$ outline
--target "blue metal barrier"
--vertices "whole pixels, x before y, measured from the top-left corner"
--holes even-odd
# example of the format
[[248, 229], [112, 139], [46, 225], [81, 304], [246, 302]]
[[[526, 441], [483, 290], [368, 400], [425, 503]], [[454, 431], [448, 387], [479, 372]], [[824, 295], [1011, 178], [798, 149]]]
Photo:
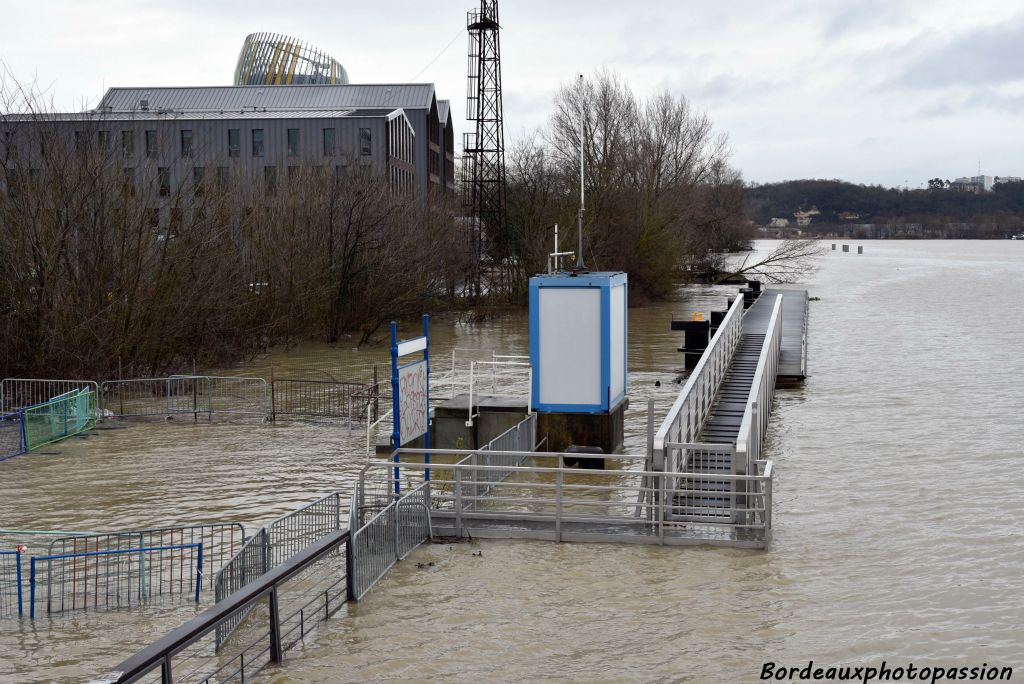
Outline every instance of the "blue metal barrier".
[[[8, 612], [13, 613], [14, 601], [16, 595], [17, 612], [18, 616], [23, 616], [23, 596], [21, 558], [23, 552], [19, 549], [12, 551], [0, 551], [0, 617], [6, 616]], [[13, 560], [13, 573], [10, 565]]]
[[0, 414], [0, 461], [19, 455], [27, 451], [24, 415], [22, 411], [13, 412]]
[[[131, 602], [131, 575], [130, 554], [139, 554], [140, 560], [148, 553], [191, 549], [196, 551], [196, 571], [194, 589], [195, 602], [199, 604], [202, 579], [203, 543], [161, 546], [62, 554], [34, 557], [30, 558], [30, 618], [34, 619], [37, 594], [37, 563], [47, 562], [48, 568], [46, 581], [47, 589], [47, 612], [51, 613], [49, 603], [52, 592], [51, 579], [52, 573], [51, 568], [53, 561], [60, 561], [107, 557], [129, 555], [129, 563], [126, 586], [128, 590], [127, 602]], [[118, 593], [110, 593], [111, 580], [116, 590], [125, 579], [120, 575], [121, 566], [117, 564], [113, 577], [109, 572], [109, 566], [102, 578], [104, 585], [104, 597], [108, 602], [111, 596], [121, 597]], [[98, 596], [101, 578], [98, 569], [94, 578], [86, 571], [83, 575], [86, 594], [91, 578]], [[152, 587], [144, 589], [142, 570], [137, 575], [141, 586], [135, 594], [140, 598], [147, 598], [154, 593]], [[73, 570], [72, 579], [77, 581], [77, 575]], [[173, 585], [173, 562], [172, 565], [171, 563]], [[83, 607], [87, 607], [87, 602], [83, 602]]]

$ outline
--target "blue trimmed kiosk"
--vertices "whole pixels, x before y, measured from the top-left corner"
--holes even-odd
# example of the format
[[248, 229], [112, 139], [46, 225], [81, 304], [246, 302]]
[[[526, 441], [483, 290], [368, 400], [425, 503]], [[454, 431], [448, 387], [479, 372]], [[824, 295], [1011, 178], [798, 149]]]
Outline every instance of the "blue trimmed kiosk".
[[[529, 281], [530, 329], [530, 355], [533, 371], [532, 404], [538, 415], [538, 434], [547, 434], [549, 451], [578, 451], [585, 454], [588, 449], [599, 448], [603, 454], [622, 450], [624, 414], [628, 404], [627, 274], [620, 272], [562, 272], [535, 276]], [[597, 459], [581, 459], [590, 464], [604, 463]]]

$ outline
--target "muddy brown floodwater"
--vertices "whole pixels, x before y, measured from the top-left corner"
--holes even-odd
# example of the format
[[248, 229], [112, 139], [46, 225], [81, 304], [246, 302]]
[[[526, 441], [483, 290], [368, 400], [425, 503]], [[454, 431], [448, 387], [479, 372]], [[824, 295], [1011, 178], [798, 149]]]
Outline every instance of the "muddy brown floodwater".
[[[763, 662], [871, 665], [1024, 666], [1024, 310], [1018, 293], [1024, 278], [1024, 242], [864, 242], [865, 254], [829, 252], [807, 285], [811, 295], [809, 377], [802, 387], [778, 391], [766, 451], [776, 464], [774, 542], [768, 551], [506, 541], [421, 547], [357, 605], [350, 605], [288, 656], [286, 665], [263, 676], [273, 682], [407, 681], [757, 682]], [[59, 455], [29, 455], [0, 463], [0, 528], [113, 529], [188, 521], [240, 521], [252, 529], [331, 490], [349, 493], [365, 458], [362, 433], [349, 434], [344, 427], [306, 424], [158, 423], [134, 424], [56, 446]], [[4, 682], [81, 681], [100, 673], [196, 612], [193, 606], [168, 606], [0, 623], [0, 680]], [[725, 288], [697, 288], [686, 305], [664, 304], [629, 311], [630, 410], [627, 417], [626, 451], [643, 452], [646, 398], [655, 398], [659, 420], [674, 399], [679, 338], [668, 331], [670, 314], [722, 306]], [[528, 333], [525, 314], [508, 314], [471, 325], [436, 320], [432, 329], [435, 360], [457, 346], [527, 353]], [[265, 359], [247, 372], [344, 378], [385, 357], [383, 348], [350, 352], [312, 346]]]

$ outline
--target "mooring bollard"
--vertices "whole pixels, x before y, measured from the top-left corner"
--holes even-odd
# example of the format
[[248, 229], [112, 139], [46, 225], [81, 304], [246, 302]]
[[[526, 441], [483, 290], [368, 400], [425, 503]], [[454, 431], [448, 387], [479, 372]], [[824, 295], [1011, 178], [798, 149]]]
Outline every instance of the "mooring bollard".
[[684, 345], [677, 349], [684, 354], [684, 362], [685, 368], [690, 369], [694, 368], [706, 349], [710, 340], [710, 321], [704, 320], [702, 312], [696, 312], [691, 321], [681, 320], [671, 320], [671, 330], [684, 332]]

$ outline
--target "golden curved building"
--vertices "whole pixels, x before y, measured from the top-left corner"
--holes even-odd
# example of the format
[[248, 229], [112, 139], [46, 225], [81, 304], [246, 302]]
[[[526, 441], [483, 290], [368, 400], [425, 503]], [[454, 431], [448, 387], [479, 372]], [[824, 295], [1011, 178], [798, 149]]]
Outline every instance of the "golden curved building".
[[279, 34], [265, 33], [253, 33], [246, 37], [240, 53], [235, 71], [234, 85], [290, 85], [313, 84], [349, 84], [347, 71], [339, 62], [326, 53], [300, 40]]

